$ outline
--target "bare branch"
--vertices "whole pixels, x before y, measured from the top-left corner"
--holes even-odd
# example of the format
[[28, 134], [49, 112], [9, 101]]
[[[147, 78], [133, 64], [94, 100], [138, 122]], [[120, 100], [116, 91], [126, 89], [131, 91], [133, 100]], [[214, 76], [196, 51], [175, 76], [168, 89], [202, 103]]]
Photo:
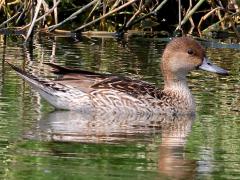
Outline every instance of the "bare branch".
[[[62, 0], [58, 0], [54, 6], [50, 9], [49, 10], [48, 12], [47, 12], [42, 16], [38, 18], [35, 22], [35, 23], [41, 20], [54, 11], [54, 10], [58, 5], [61, 1]], [[24, 29], [30, 26], [31, 24], [30, 22], [29, 24], [23, 27], [22, 29]]]
[[21, 12], [17, 12], [16, 14], [7, 20], [5, 21], [1, 24], [0, 25], [0, 29], [2, 27], [9, 22], [17, 17], [20, 13]]
[[114, 13], [115, 13], [120, 10], [137, 1], [138, 0], [132, 0], [130, 1], [129, 1], [121, 6], [113, 10], [98, 18], [84, 25], [83, 25], [80, 27], [74, 30], [74, 31], [78, 31], [81, 30], [86, 27], [90, 25], [95, 23], [100, 20], [107, 17], [108, 16]]
[[27, 34], [25, 41], [26, 42], [30, 36], [32, 32], [34, 26], [36, 22], [36, 19], [38, 15], [42, 2], [42, 0], [38, 0], [38, 3], [37, 4], [35, 13], [30, 27]]
[[[184, 25], [193, 14], [193, 13], [197, 12], [196, 11], [204, 1], [207, 1], [205, 0], [199, 0], [197, 4], [193, 7], [193, 9], [189, 11], [189, 13], [185, 16], [183, 20], [182, 20], [180, 25]], [[178, 27], [175, 29], [179, 29], [179, 25]]]
[[94, 4], [98, 2], [100, 0], [96, 0], [92, 1], [88, 4], [84, 6], [80, 9], [72, 14], [67, 18], [61, 22], [55, 25], [49, 27], [49, 31], [53, 31], [53, 30], [67, 22], [67, 21], [72, 20], [76, 18], [78, 14], [82, 13], [83, 11], [90, 7]]

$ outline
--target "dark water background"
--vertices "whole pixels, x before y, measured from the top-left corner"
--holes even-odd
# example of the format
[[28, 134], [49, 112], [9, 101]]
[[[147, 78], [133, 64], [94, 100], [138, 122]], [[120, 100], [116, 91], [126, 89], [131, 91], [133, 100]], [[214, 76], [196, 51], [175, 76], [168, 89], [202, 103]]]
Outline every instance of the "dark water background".
[[120, 42], [111, 38], [83, 38], [80, 42], [71, 38], [61, 37], [40, 37], [35, 39], [32, 49], [24, 44], [21, 38], [7, 37], [4, 45], [4, 38], [0, 35], [0, 54], [1, 58], [0, 75], [0, 179], [240, 179], [240, 78], [239, 74], [240, 66], [240, 56], [239, 45], [228, 46], [224, 44], [212, 43], [204, 43], [207, 47], [207, 53], [212, 61], [230, 71], [231, 75], [227, 77], [222, 77], [202, 71], [196, 71], [189, 75], [189, 85], [196, 100], [197, 106], [196, 117], [165, 117], [121, 116], [105, 114], [96, 115], [75, 113], [66, 111], [56, 111], [11, 70], [9, 66], [3, 62], [7, 60], [23, 68], [30, 70], [33, 74], [50, 78], [55, 78], [49, 71], [51, 69], [42, 63], [51, 61], [62, 65], [78, 67], [87, 70], [131, 76], [151, 82], [159, 86], [163, 84], [159, 65], [161, 54], [166, 43], [166, 39], [158, 39], [133, 37]]

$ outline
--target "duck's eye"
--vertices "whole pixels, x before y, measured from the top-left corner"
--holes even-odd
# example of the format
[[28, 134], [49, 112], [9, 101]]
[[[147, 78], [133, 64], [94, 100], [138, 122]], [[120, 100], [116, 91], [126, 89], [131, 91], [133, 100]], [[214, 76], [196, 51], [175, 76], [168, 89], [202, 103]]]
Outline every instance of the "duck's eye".
[[188, 49], [187, 53], [191, 55], [195, 52], [192, 51], [194, 50], [190, 48], [191, 49]]

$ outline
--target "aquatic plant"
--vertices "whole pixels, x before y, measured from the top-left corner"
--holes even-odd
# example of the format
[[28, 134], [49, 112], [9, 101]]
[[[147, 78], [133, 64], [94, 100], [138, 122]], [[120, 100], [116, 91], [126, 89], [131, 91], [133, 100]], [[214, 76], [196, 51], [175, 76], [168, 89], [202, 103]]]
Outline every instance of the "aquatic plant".
[[0, 19], [0, 33], [14, 33], [21, 34], [27, 41], [34, 30], [47, 32], [62, 33], [73, 32], [96, 31], [118, 32], [119, 36], [130, 30], [144, 31], [154, 35], [173, 35], [174, 32], [187, 33], [199, 36], [210, 36], [219, 37], [232, 36], [240, 38], [239, 31], [239, 0], [230, 0], [226, 1], [220, 0], [211, 1], [201, 0], [197, 1], [189, 0], [190, 1], [173, 0], [86, 0], [78, 1], [72, 0], [0, 0], [0, 14], [2, 15]]

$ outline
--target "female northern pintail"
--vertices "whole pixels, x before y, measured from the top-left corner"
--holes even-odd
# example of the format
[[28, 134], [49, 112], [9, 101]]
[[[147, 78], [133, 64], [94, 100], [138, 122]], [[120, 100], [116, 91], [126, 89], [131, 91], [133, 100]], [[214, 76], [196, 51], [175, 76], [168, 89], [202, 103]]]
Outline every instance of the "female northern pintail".
[[46, 63], [54, 68], [53, 72], [61, 75], [59, 78], [53, 81], [45, 79], [41, 79], [26, 72], [10, 64], [11, 67], [24, 79], [29, 82], [31, 86], [39, 92], [43, 98], [47, 100], [51, 104], [58, 109], [75, 110], [85, 112], [101, 111], [127, 113], [147, 113], [170, 114], [194, 114], [195, 110], [195, 103], [187, 84], [186, 76], [191, 70], [200, 69], [224, 75], [229, 73], [225, 70], [212, 64], [207, 58], [203, 47], [197, 42], [191, 38], [187, 37], [180, 37], [172, 40], [166, 47], [163, 53], [161, 64], [161, 68], [165, 84], [163, 90], [160, 89], [146, 82], [129, 78], [112, 75], [101, 74], [97, 73], [62, 67], [51, 63]]

